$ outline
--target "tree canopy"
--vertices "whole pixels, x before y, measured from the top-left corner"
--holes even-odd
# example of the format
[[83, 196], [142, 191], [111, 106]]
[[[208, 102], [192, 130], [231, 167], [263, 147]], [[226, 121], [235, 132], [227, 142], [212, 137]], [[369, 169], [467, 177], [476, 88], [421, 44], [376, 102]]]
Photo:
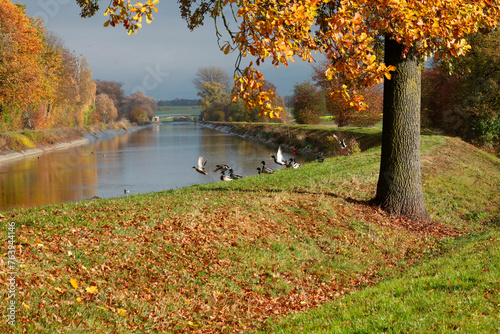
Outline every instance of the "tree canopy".
[[[257, 105], [267, 107], [260, 110], [273, 116], [274, 112], [269, 102], [274, 93], [261, 90], [265, 78], [253, 65], [259, 65], [268, 57], [275, 66], [286, 65], [296, 57], [313, 63], [315, 53], [322, 53], [332, 60], [331, 65], [327, 70], [327, 77], [343, 76], [342, 82], [333, 93], [358, 110], [366, 108], [362, 96], [351, 88], [380, 83], [384, 77], [390, 78], [393, 67], [385, 65], [381, 57], [383, 38], [387, 36], [405, 46], [404, 53], [413, 46], [421, 56], [449, 57], [463, 55], [470, 47], [464, 36], [482, 29], [487, 30], [497, 27], [500, 14], [499, 2], [494, 0], [369, 0], [269, 0], [265, 1], [255, 0], [178, 0], [181, 14], [191, 29], [201, 26], [208, 17], [225, 27], [229, 40], [222, 42], [221, 50], [226, 53], [236, 50], [242, 57], [251, 56], [256, 59], [238, 73], [233, 92], [240, 97], [247, 98], [252, 97], [248, 103], [250, 107]], [[123, 25], [130, 34], [136, 32], [144, 20], [151, 22], [158, 0], [149, 0], [143, 3], [130, 4], [130, 0], [113, 0], [104, 14], [110, 18], [104, 25]], [[98, 0], [76, 0], [82, 9], [81, 16], [92, 16], [98, 6]], [[219, 40], [223, 39], [223, 32], [217, 30]], [[247, 94], [258, 88], [261, 94]]]

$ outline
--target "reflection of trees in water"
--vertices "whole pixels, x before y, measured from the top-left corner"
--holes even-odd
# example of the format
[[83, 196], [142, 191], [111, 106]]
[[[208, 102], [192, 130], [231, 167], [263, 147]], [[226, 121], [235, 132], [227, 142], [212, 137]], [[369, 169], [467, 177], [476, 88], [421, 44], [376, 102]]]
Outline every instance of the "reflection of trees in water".
[[74, 150], [70, 152], [62, 151], [43, 154], [39, 157], [34, 157], [7, 164], [1, 168], [0, 181], [0, 210], [15, 207], [42, 205], [53, 203], [79, 200], [83, 198], [90, 198], [94, 196], [98, 178], [97, 169], [95, 169], [97, 158], [91, 154], [83, 151]]
[[[96, 195], [103, 197], [122, 196], [124, 188], [131, 189], [132, 193], [143, 193], [187, 186], [198, 183], [219, 182], [220, 174], [212, 172], [216, 164], [228, 164], [233, 168], [234, 172], [246, 176], [258, 174], [256, 168], [261, 166], [261, 161], [266, 160], [270, 166], [276, 166], [269, 157], [270, 153], [276, 153], [277, 148], [202, 127], [191, 122], [181, 124], [168, 124], [114, 137], [65, 151], [49, 152], [37, 157], [0, 165], [0, 210], [14, 207], [39, 205], [88, 199]], [[209, 175], [200, 175], [191, 169], [200, 154], [208, 160], [207, 168]], [[285, 159], [292, 153], [284, 151]], [[304, 157], [297, 156], [301, 163]]]

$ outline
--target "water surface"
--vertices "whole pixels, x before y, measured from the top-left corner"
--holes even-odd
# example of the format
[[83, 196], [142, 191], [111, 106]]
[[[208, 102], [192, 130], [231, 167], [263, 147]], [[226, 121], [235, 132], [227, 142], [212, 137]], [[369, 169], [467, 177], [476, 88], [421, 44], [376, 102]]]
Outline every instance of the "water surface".
[[[220, 173], [212, 173], [216, 164], [227, 164], [233, 168], [235, 172], [245, 176], [258, 174], [256, 169], [264, 159], [273, 169], [278, 166], [268, 158], [277, 149], [266, 145], [227, 134], [192, 123], [166, 123], [148, 128], [65, 150], [47, 152], [38, 156], [6, 163], [0, 165], [0, 210], [88, 199], [97, 196], [104, 198], [124, 196], [130, 194], [152, 192], [183, 187], [195, 184], [211, 182], [220, 182]], [[196, 165], [200, 154], [208, 161], [207, 166], [208, 175], [200, 175], [191, 167]], [[296, 156], [298, 162], [305, 162], [305, 157]], [[285, 151], [285, 158], [291, 155]], [[131, 192], [124, 194], [125, 189]]]

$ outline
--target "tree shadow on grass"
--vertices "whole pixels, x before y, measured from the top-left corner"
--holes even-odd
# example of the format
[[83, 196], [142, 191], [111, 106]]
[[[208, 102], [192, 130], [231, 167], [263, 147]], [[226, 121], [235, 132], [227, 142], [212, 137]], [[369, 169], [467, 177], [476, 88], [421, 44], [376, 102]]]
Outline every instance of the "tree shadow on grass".
[[222, 187], [218, 187], [207, 189], [200, 189], [200, 191], [211, 192], [223, 192], [227, 193], [231, 192], [252, 193], [261, 193], [265, 192], [270, 193], [282, 193], [286, 192], [299, 194], [310, 195], [321, 195], [330, 197], [338, 199], [342, 199], [348, 203], [373, 207], [377, 206], [375, 199], [365, 200], [361, 200], [346, 196], [342, 196], [336, 193], [332, 192], [317, 192], [300, 189], [287, 190], [267, 188], [254, 189], [242, 188], [229, 188], [220, 186]]

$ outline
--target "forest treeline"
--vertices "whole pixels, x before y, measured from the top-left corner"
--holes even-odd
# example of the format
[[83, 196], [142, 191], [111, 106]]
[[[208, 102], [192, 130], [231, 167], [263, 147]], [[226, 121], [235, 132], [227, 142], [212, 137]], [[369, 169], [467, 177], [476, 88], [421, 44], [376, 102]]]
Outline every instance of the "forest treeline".
[[170, 106], [197, 106], [199, 101], [199, 99], [188, 99], [180, 98], [176, 98], [172, 100], [162, 100], [158, 101], [158, 105], [159, 107]]
[[0, 132], [28, 129], [43, 129], [57, 127], [67, 127], [91, 125], [98, 123], [108, 123], [122, 117], [127, 117], [132, 121], [140, 123], [145, 122], [155, 114], [157, 102], [139, 91], [127, 97], [123, 92], [121, 83], [93, 80], [91, 71], [85, 57], [76, 55], [65, 47], [63, 41], [53, 33], [47, 30], [42, 19], [26, 16], [24, 5], [14, 4], [8, 0], [0, 0]]

